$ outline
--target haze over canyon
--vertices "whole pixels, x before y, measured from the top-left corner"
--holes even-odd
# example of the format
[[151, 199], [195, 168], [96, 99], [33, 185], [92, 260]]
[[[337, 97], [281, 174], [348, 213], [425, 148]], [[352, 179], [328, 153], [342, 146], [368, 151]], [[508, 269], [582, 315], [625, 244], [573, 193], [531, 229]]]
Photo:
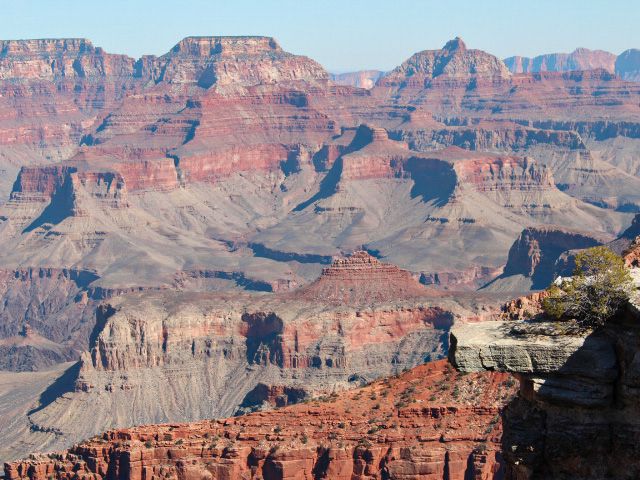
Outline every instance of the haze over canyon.
[[[311, 58], [285, 51], [274, 38], [254, 36], [185, 37], [164, 55], [135, 58], [108, 52], [83, 39], [0, 40], [0, 429], [4, 433], [0, 453], [8, 479], [430, 479], [637, 478], [638, 340], [638, 302], [626, 306], [624, 321], [601, 338], [514, 332], [511, 325], [541, 311], [542, 291], [558, 276], [572, 275], [578, 251], [605, 244], [635, 268], [640, 227], [640, 50], [630, 49], [618, 56], [599, 50], [502, 59], [453, 39], [437, 50], [418, 51], [389, 72], [374, 70], [332, 74]], [[609, 442], [599, 450], [588, 440], [608, 433]], [[586, 455], [613, 458], [607, 462], [585, 462]]]

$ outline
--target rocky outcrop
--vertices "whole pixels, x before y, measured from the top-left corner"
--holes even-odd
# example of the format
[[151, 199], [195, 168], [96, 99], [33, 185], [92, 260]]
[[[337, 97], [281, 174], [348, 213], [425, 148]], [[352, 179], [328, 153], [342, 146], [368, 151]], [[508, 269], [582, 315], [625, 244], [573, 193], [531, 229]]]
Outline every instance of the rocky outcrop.
[[63, 39], [5, 40], [0, 40], [0, 80], [55, 80], [66, 77], [85, 79], [109, 77], [133, 77], [135, 60], [124, 55], [108, 54], [98, 47], [94, 47], [90, 40], [79, 38]]
[[503, 451], [508, 465], [506, 478], [521, 479], [538, 478], [631, 479], [640, 475], [640, 466], [636, 461], [638, 450], [638, 367], [637, 355], [640, 337], [634, 312], [630, 311], [625, 317], [601, 330], [588, 334], [571, 333], [569, 326], [561, 323], [511, 321], [459, 326], [452, 330], [450, 359], [459, 370], [466, 372], [487, 370], [511, 372], [520, 382], [520, 395], [505, 408], [504, 423]]
[[419, 52], [379, 80], [374, 91], [377, 95], [399, 99], [403, 102], [423, 108], [444, 119], [463, 116], [472, 122], [490, 119], [519, 123], [534, 120], [608, 120], [606, 105], [613, 106], [624, 116], [633, 108], [628, 95], [637, 96], [639, 85], [622, 80], [613, 73], [602, 68], [592, 70], [572, 71], [544, 71], [522, 74], [512, 74], [501, 60], [485, 52], [467, 49], [460, 39], [450, 41], [442, 50]]
[[22, 268], [22, 269], [0, 269], [0, 296], [3, 300], [0, 304], [0, 370], [28, 371], [45, 369], [57, 363], [77, 360], [82, 352], [88, 348], [95, 332], [95, 312], [100, 302], [141, 289], [110, 289], [97, 285], [99, 277], [93, 271], [70, 268]]
[[518, 56], [509, 57], [503, 61], [512, 73], [531, 73], [545, 71], [580, 71], [602, 69], [615, 74], [626, 81], [640, 81], [640, 54], [638, 49], [629, 49], [617, 56], [611, 53], [600, 50], [591, 50], [583, 48], [579, 48], [568, 54], [564, 53], [546, 54], [531, 58]]
[[424, 87], [426, 82], [441, 76], [448, 79], [457, 80], [469, 80], [473, 78], [482, 79], [502, 79], [509, 78], [510, 74], [507, 68], [500, 59], [480, 50], [468, 50], [461, 38], [457, 37], [450, 41], [440, 50], [426, 50], [415, 54], [401, 65], [381, 78], [377, 83], [382, 86], [392, 85], [402, 82], [409, 82], [411, 86]]
[[156, 83], [161, 82], [176, 84], [194, 84], [202, 88], [230, 86], [249, 86], [258, 84], [305, 80], [318, 81], [327, 81], [328, 75], [318, 63], [308, 58], [294, 55], [283, 51], [274, 38], [266, 37], [187, 37], [174, 46], [167, 54], [153, 60], [153, 70], [151, 76]]
[[[19, 437], [22, 447], [11, 443], [10, 450], [26, 453], [25, 446], [36, 444], [43, 448], [60, 448], [109, 428], [116, 428], [143, 423], [190, 421], [227, 416], [232, 414], [292, 402], [330, 392], [346, 390], [443, 356], [446, 350], [446, 335], [454, 321], [476, 321], [491, 312], [485, 302], [468, 299], [468, 304], [461, 304], [442, 295], [415, 297], [424, 288], [411, 279], [408, 273], [370, 259], [361, 254], [330, 268], [329, 283], [333, 288], [342, 283], [342, 290], [353, 294], [334, 304], [332, 299], [310, 298], [297, 292], [266, 296], [241, 294], [153, 292], [112, 298], [99, 307], [90, 351], [82, 354], [81, 362], [51, 388], [52, 393], [27, 415], [32, 430]], [[377, 304], [361, 295], [372, 290], [364, 285], [363, 268], [372, 280], [384, 273], [389, 290], [399, 295]], [[374, 281], [374, 286], [380, 291], [381, 283]]]
[[544, 227], [533, 227], [523, 230], [510, 249], [508, 259], [502, 274], [484, 288], [497, 289], [502, 284], [508, 283], [510, 289], [514, 289], [514, 284], [517, 276], [521, 281], [517, 281], [523, 290], [531, 289], [536, 290], [547, 288], [556, 276], [561, 275], [566, 276], [571, 274], [574, 267], [573, 262], [567, 258], [569, 250], [588, 248], [602, 244], [610, 239], [606, 236], [554, 226], [546, 226]]
[[336, 302], [340, 304], [362, 304], [395, 301], [428, 295], [429, 291], [414, 278], [410, 272], [401, 269], [394, 265], [383, 263], [364, 251], [357, 251], [347, 257], [334, 260], [331, 266], [324, 268], [319, 279], [297, 291], [296, 295], [302, 298], [332, 303]]
[[545, 71], [555, 71], [559, 72], [570, 71], [578, 71], [600, 69], [600, 68], [612, 73], [617, 73], [615, 67], [617, 55], [601, 50], [591, 50], [583, 48], [579, 48], [570, 53], [558, 53], [541, 55], [531, 58], [516, 56], [507, 58], [503, 61], [512, 73], [529, 73]]
[[363, 388], [314, 399], [306, 403], [268, 412], [252, 414], [231, 419], [203, 421], [190, 424], [166, 424], [111, 431], [80, 444], [65, 452], [34, 457], [30, 460], [7, 464], [4, 469], [9, 480], [56, 478], [64, 479], [73, 477], [138, 479], [159, 476], [166, 478], [246, 478], [270, 480], [293, 478], [363, 479], [368, 478], [431, 479], [497, 479], [503, 476], [503, 461], [499, 450], [501, 434], [500, 414], [502, 405], [511, 398], [514, 389], [505, 374], [488, 373], [465, 375], [455, 374], [445, 362], [436, 362], [418, 367], [400, 376], [375, 382]]
[[0, 202], [5, 201], [18, 169], [23, 165], [46, 164], [62, 160], [73, 154], [85, 130], [91, 127], [96, 119], [116, 107], [125, 96], [138, 90], [142, 82], [135, 74], [135, 60], [124, 55], [109, 54], [86, 39], [43, 39], [39, 40], [16, 40], [0, 41], [0, 169], [4, 170], [0, 184]]

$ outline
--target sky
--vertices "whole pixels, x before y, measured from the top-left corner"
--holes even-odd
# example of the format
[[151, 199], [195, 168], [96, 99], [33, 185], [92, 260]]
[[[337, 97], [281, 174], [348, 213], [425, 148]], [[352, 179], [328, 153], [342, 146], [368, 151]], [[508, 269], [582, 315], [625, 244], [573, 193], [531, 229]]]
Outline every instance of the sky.
[[640, 0], [303, 0], [0, 0], [0, 39], [84, 37], [111, 53], [124, 53], [137, 58], [144, 54], [163, 54], [184, 37], [194, 35], [265, 35], [275, 37], [286, 51], [311, 57], [333, 72], [372, 69], [390, 70], [417, 51], [440, 48], [450, 39], [460, 35], [469, 48], [483, 49], [502, 58], [513, 55], [533, 56], [541, 53], [569, 52], [578, 47], [607, 50], [617, 54], [629, 48], [640, 48]]

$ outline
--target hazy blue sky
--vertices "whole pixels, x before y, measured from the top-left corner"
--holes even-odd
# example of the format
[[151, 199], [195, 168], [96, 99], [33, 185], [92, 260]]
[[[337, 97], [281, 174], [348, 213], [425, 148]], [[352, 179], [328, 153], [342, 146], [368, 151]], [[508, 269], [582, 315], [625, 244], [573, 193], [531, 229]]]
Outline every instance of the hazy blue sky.
[[183, 37], [191, 35], [267, 35], [276, 37], [286, 51], [311, 56], [332, 71], [370, 68], [391, 69], [417, 50], [440, 48], [450, 38], [460, 35], [469, 47], [483, 49], [502, 57], [515, 54], [526, 55], [572, 50], [577, 47], [598, 48], [618, 53], [630, 47], [640, 48], [640, 0], [421, 0], [208, 0], [0, 0], [0, 38], [86, 37], [109, 52], [124, 53], [137, 57], [143, 54], [162, 54]]

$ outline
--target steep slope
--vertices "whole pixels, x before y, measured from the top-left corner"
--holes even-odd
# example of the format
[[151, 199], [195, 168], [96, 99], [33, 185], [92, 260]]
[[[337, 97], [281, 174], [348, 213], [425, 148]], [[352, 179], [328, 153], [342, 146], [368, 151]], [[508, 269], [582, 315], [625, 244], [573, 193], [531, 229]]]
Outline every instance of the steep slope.
[[401, 269], [394, 265], [382, 263], [364, 251], [358, 251], [344, 259], [335, 259], [331, 266], [324, 268], [320, 277], [309, 285], [299, 289], [294, 293], [297, 297], [330, 303], [349, 304], [361, 304], [385, 301], [396, 301], [434, 294], [421, 285], [409, 272]]
[[450, 358], [461, 372], [475, 372], [485, 370], [510, 372], [520, 381], [519, 395], [505, 408], [503, 450], [507, 464], [507, 478], [529, 479], [538, 478], [630, 479], [639, 476], [640, 468], [637, 461], [638, 413], [638, 355], [639, 339], [637, 306], [632, 302], [624, 315], [601, 330], [587, 333], [573, 333], [562, 324], [540, 321], [522, 321], [539, 307], [539, 301], [529, 301], [529, 313], [512, 315], [513, 321], [458, 326], [451, 333]]
[[57, 161], [66, 158], [74, 152], [83, 134], [98, 118], [117, 106], [125, 95], [137, 89], [142, 80], [136, 76], [135, 60], [126, 56], [106, 53], [86, 39], [49, 39], [45, 40], [18, 40], [0, 41], [0, 169], [3, 173], [0, 180], [0, 203], [5, 201], [16, 173], [22, 165]]
[[523, 231], [510, 248], [508, 259], [503, 274], [482, 288], [495, 291], [499, 290], [522, 291], [543, 289], [549, 286], [557, 275], [571, 275], [572, 269], [575, 265], [567, 261], [568, 250], [588, 248], [602, 244], [612, 238], [602, 235], [595, 235], [590, 232], [568, 229], [556, 226], [543, 226], [545, 227], [528, 228]]
[[[460, 295], [453, 297], [432, 293], [412, 279], [409, 273], [375, 260], [360, 251], [348, 259], [338, 259], [317, 282], [297, 291], [272, 295], [256, 294], [151, 292], [114, 297], [99, 307], [89, 351], [83, 353], [81, 360], [59, 377], [15, 424], [13, 433], [0, 454], [16, 456], [35, 450], [61, 448], [106, 429], [148, 423], [197, 420], [256, 410], [278, 397], [292, 402], [325, 392], [341, 391], [445, 355], [447, 333], [454, 321], [478, 321], [491, 314], [500, 297], [489, 295]], [[363, 282], [363, 265], [370, 281]]]
[[[498, 451], [501, 437], [500, 408], [512, 397], [514, 387], [504, 374], [487, 373], [462, 376], [454, 373], [445, 362], [439, 361], [420, 366], [399, 376], [375, 382], [363, 388], [319, 398], [303, 404], [263, 413], [257, 413], [225, 420], [215, 420], [186, 424], [156, 425], [108, 432], [80, 444], [65, 452], [6, 465], [7, 479], [70, 478], [74, 476], [133, 479], [160, 475], [164, 478], [261, 478], [265, 480], [315, 478], [348, 479], [381, 478], [411, 479], [416, 478], [493, 479], [502, 478], [502, 459]], [[474, 406], [480, 400], [483, 406]]]

